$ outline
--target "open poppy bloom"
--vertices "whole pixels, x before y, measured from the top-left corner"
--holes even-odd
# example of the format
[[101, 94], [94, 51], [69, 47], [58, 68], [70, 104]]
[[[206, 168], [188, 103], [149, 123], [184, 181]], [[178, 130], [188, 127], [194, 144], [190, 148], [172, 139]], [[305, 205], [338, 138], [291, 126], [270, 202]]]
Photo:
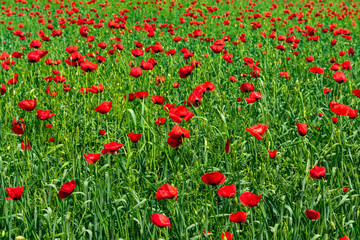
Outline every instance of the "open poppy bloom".
[[305, 213], [307, 218], [311, 220], [318, 220], [320, 216], [320, 213], [314, 210], [306, 210]]
[[247, 206], [249, 207], [253, 207], [257, 206], [259, 202], [261, 199], [262, 195], [257, 195], [253, 193], [249, 192], [246, 192], [240, 195], [240, 200], [242, 204]]
[[230, 221], [236, 223], [241, 223], [246, 221], [247, 214], [243, 211], [238, 212], [234, 213], [229, 216]]
[[348, 116], [349, 113], [351, 109], [351, 107], [347, 105], [341, 104], [331, 104], [330, 106], [330, 110], [336, 114], [339, 115], [344, 116]]
[[73, 180], [69, 181], [71, 182], [67, 182], [62, 185], [61, 189], [60, 189], [58, 194], [59, 198], [64, 199], [69, 196], [71, 195], [74, 190], [76, 186], [76, 182]]
[[236, 186], [234, 184], [230, 185], [224, 186], [218, 189], [218, 195], [222, 197], [228, 198], [232, 198], [235, 197], [236, 193]]
[[54, 114], [55, 113], [51, 114], [51, 110], [37, 110], [37, 113], [36, 111], [38, 119], [42, 120], [46, 120], [56, 115]]
[[177, 125], [175, 125], [172, 129], [172, 131], [168, 133], [169, 138], [167, 139], [167, 143], [173, 148], [175, 148], [181, 145], [182, 145], [184, 137], [185, 138], [189, 138], [190, 136], [190, 131]]
[[325, 178], [326, 174], [326, 168], [324, 167], [315, 166], [310, 170], [309, 174], [311, 178], [316, 179], [320, 179]]
[[318, 74], [323, 73], [324, 73], [324, 69], [321, 67], [311, 67], [310, 70], [310, 72], [315, 73], [320, 73]]
[[116, 154], [117, 154], [119, 149], [123, 147], [123, 144], [122, 143], [118, 143], [113, 141], [114, 142], [112, 142], [105, 144], [104, 143], [104, 148], [101, 153], [104, 155], [107, 153]]
[[201, 179], [205, 184], [212, 185], [219, 185], [225, 182], [226, 178], [225, 177], [222, 173], [218, 172], [209, 172], [204, 174]]
[[34, 110], [36, 108], [37, 102], [36, 100], [24, 100], [20, 102], [19, 101], [18, 106], [22, 109], [27, 111], [31, 111]]
[[21, 199], [23, 192], [23, 186], [18, 186], [20, 187], [10, 188], [12, 187], [7, 187], [6, 189], [9, 197], [6, 197], [6, 199], [19, 200]]
[[231, 240], [233, 238], [233, 234], [229, 232], [222, 232], [221, 235], [221, 240], [226, 240], [224, 239], [228, 240]]
[[179, 74], [180, 78], [187, 78], [192, 72], [194, 67], [191, 65], [189, 66], [185, 66], [180, 68], [179, 70]]
[[93, 110], [102, 114], [104, 114], [110, 111], [112, 107], [112, 102], [104, 102], [102, 103], [94, 109]]
[[268, 150], [269, 156], [269, 157], [273, 159], [274, 158], [275, 158], [277, 154], [277, 150], [272, 151]]
[[129, 133], [128, 134], [129, 139], [130, 137], [131, 142], [136, 143], [140, 140], [141, 137], [141, 133], [138, 134], [131, 132]]
[[171, 226], [171, 224], [169, 218], [164, 215], [159, 213], [156, 213], [151, 216], [151, 222], [158, 227], [162, 227], [161, 228], [169, 226], [170, 228]]
[[157, 200], [168, 199], [177, 198], [178, 196], [177, 188], [172, 186], [168, 184], [164, 184], [157, 190], [156, 197]]
[[20, 135], [24, 134], [25, 127], [25, 123], [23, 119], [21, 117], [19, 121], [14, 118], [12, 124], [12, 130], [15, 134]]
[[268, 125], [260, 124], [258, 124], [251, 127], [247, 128], [246, 127], [246, 131], [250, 132], [251, 135], [255, 136], [258, 140], [262, 140], [263, 139], [262, 135], [265, 133], [268, 128]]
[[186, 107], [182, 105], [178, 107], [174, 107], [170, 108], [169, 112], [169, 116], [174, 122], [179, 123], [183, 120], [185, 120], [185, 122], [189, 121], [194, 115], [194, 113], [193, 113], [186, 108]]
[[83, 157], [84, 155], [86, 161], [91, 164], [96, 163], [99, 159], [101, 155], [100, 153], [98, 154], [83, 154]]

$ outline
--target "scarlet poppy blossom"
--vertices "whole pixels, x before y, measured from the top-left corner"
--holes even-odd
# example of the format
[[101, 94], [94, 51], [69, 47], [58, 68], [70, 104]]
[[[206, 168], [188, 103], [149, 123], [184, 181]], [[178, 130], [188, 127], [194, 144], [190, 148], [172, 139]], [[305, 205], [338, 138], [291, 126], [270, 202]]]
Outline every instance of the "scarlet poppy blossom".
[[230, 185], [224, 186], [218, 189], [218, 195], [222, 197], [228, 198], [232, 198], [235, 197], [236, 193], [236, 186], [234, 184]]
[[136, 143], [140, 140], [141, 136], [141, 135], [140, 133], [136, 134], [136, 133], [131, 132], [129, 133], [128, 134], [129, 139], [130, 137], [131, 142]]
[[242, 83], [240, 87], [240, 91], [245, 92], [253, 92], [255, 89], [254, 85], [250, 83]]
[[88, 36], [89, 28], [86, 26], [82, 26], [80, 29], [80, 35], [85, 38]]
[[259, 202], [261, 199], [262, 195], [257, 195], [253, 193], [249, 192], [245, 192], [240, 195], [240, 200], [242, 204], [247, 206], [249, 207], [253, 207], [257, 206]]
[[144, 99], [145, 98], [150, 94], [145, 91], [138, 91], [140, 92], [136, 92], [134, 93], [136, 98], [140, 99]]
[[187, 106], [192, 106], [197, 107], [201, 105], [201, 99], [202, 99], [201, 95], [198, 94], [193, 92], [194, 93], [191, 93], [186, 102]]
[[311, 220], [318, 220], [320, 216], [320, 213], [314, 210], [306, 210], [305, 213], [307, 218]]
[[343, 188], [343, 192], [346, 193], [349, 189], [350, 188]]
[[83, 154], [83, 157], [84, 155], [86, 161], [91, 164], [96, 163], [99, 159], [101, 155], [100, 153], [98, 154]]
[[357, 109], [353, 109], [355, 110], [350, 110], [348, 114], [349, 118], [354, 119], [357, 117]]
[[310, 170], [309, 174], [311, 178], [316, 179], [320, 179], [325, 178], [326, 174], [326, 168], [324, 167], [315, 166]]
[[52, 138], [49, 138], [48, 141], [51, 142], [56, 142], [56, 139]]
[[310, 72], [315, 73], [320, 73], [318, 74], [323, 73], [324, 73], [324, 69], [321, 67], [311, 67], [310, 70]]
[[351, 239], [347, 236], [344, 236], [344, 237], [337, 239], [340, 240], [349, 240]]
[[161, 104], [159, 105], [163, 104], [166, 99], [165, 97], [159, 96], [152, 96], [151, 99], [155, 104]]
[[179, 123], [183, 120], [185, 120], [185, 122], [189, 121], [194, 115], [194, 113], [193, 113], [186, 108], [186, 107], [182, 105], [178, 107], [174, 107], [170, 108], [169, 112], [169, 116], [174, 122]]
[[14, 118], [12, 124], [12, 130], [15, 134], [20, 135], [24, 134], [25, 127], [25, 123], [23, 119], [21, 117], [19, 121]]
[[277, 150], [272, 151], [268, 150], [269, 156], [269, 157], [273, 159], [274, 158], [275, 158], [277, 154]]
[[129, 101], [130, 102], [136, 99], [136, 95], [134, 93], [130, 93], [123, 96], [124, 99]]
[[233, 234], [229, 232], [222, 232], [221, 236], [221, 240], [225, 240], [226, 237], [226, 240], [231, 240], [233, 238]]
[[38, 62], [39, 62], [41, 58], [41, 55], [38, 53], [40, 52], [34, 51], [32, 52], [31, 52], [27, 55], [29, 63], [30, 62], [35, 62], [33, 63]]
[[230, 147], [230, 139], [227, 139], [227, 141], [225, 147], [225, 152], [228, 153], [229, 153]]
[[151, 216], [151, 222], [158, 227], [162, 227], [161, 228], [169, 226], [170, 228], [171, 226], [171, 224], [169, 218], [164, 215], [159, 213], [156, 213]]
[[170, 109], [175, 107], [175, 104], [164, 104], [163, 107], [165, 111], [169, 111]]
[[207, 91], [214, 91], [215, 89], [215, 84], [209, 81], [206, 82], [202, 84], [204, 87], [205, 87]]
[[6, 87], [5, 84], [2, 84], [0, 90], [1, 95], [4, 95], [6, 91]]
[[348, 61], [346, 61], [342, 63], [341, 64], [342, 69], [347, 70], [353, 69], [352, 68], [351, 63], [348, 59]]
[[175, 148], [181, 145], [182, 145], [184, 138], [189, 138], [190, 136], [190, 131], [177, 125], [176, 124], [168, 134], [169, 138], [168, 136], [167, 143], [173, 148]]
[[343, 83], [347, 81], [347, 78], [343, 72], [336, 72], [335, 74], [334, 72], [333, 79], [338, 83]]
[[159, 117], [161, 118], [156, 119], [156, 124], [159, 125], [163, 125], [165, 123], [166, 119], [163, 117]]
[[142, 74], [142, 69], [139, 67], [135, 67], [133, 68], [132, 68], [129, 74], [131, 76], [137, 78], [141, 76]]
[[106, 134], [106, 130], [99, 130], [100, 135], [102, 135], [102, 136]]
[[79, 47], [77, 46], [70, 46], [66, 47], [65, 51], [69, 53], [70, 54], [77, 51]]
[[212, 185], [219, 185], [225, 182], [226, 178], [225, 177], [222, 173], [218, 172], [209, 172], [204, 174], [201, 179], [205, 184]]
[[46, 120], [56, 115], [53, 112], [51, 115], [51, 110], [37, 110], [37, 113], [36, 111], [38, 119], [42, 120]]
[[104, 114], [110, 111], [112, 107], [112, 102], [104, 102], [100, 104], [100, 105], [93, 109], [93, 110], [102, 114]]
[[84, 62], [80, 64], [81, 69], [85, 72], [91, 72], [97, 69], [98, 65], [89, 61], [84, 61]]
[[307, 124], [305, 123], [296, 123], [297, 128], [298, 132], [299, 135], [301, 136], [305, 136], [307, 132]]
[[241, 223], [246, 221], [247, 214], [243, 211], [239, 211], [241, 212], [237, 212], [230, 215], [229, 218], [230, 221], [236, 223]]
[[203, 85], [199, 85], [197, 86], [196, 86], [193, 92], [195, 94], [201, 96], [205, 95], [207, 90], [205, 86]]
[[268, 128], [268, 125], [260, 124], [258, 124], [251, 127], [247, 128], [246, 127], [246, 131], [250, 132], [251, 135], [255, 136], [258, 140], [262, 140], [263, 139], [262, 135], [265, 133]]
[[331, 104], [330, 106], [330, 110], [335, 113], [335, 114], [344, 116], [348, 116], [350, 110], [351, 110], [350, 106], [342, 104]]
[[333, 124], [337, 124], [338, 120], [338, 118], [337, 117], [333, 117], [332, 120]]
[[324, 94], [327, 94], [331, 92], [331, 89], [327, 88], [326, 87], [323, 91]]
[[123, 145], [124, 144], [120, 143], [114, 141], [106, 144], [104, 144], [104, 148], [101, 153], [104, 155], [107, 153], [116, 154], [118, 153], [119, 149], [123, 147]]
[[360, 89], [354, 89], [356, 90], [352, 90], [352, 93], [359, 98], [360, 98]]
[[38, 40], [32, 40], [30, 43], [29, 49], [30, 48], [41, 48], [42, 47], [42, 43]]
[[215, 53], [219, 53], [223, 50], [224, 46], [222, 45], [211, 45], [210, 47], [213, 52]]
[[131, 53], [134, 57], [138, 57], [143, 56], [144, 53], [141, 49], [137, 48], [132, 50], [131, 49]]
[[164, 184], [157, 190], [156, 197], [157, 200], [168, 199], [177, 198], [178, 196], [177, 188], [172, 186], [168, 184]]
[[313, 62], [314, 61], [314, 57], [312, 56], [308, 56], [310, 57], [306, 57], [305, 60], [308, 62]]
[[73, 180], [69, 181], [71, 182], [67, 182], [62, 185], [61, 189], [60, 189], [58, 194], [59, 198], [64, 199], [69, 196], [71, 195], [74, 190], [76, 186], [76, 182]]
[[146, 71], [151, 70], [154, 68], [153, 64], [149, 62], [146, 62], [142, 60], [140, 66], [141, 69]]
[[192, 72], [194, 67], [191, 65], [189, 66], [185, 66], [180, 68], [179, 70], [179, 74], [180, 78], [187, 78]]
[[35, 109], [37, 104], [37, 100], [24, 100], [20, 102], [19, 101], [18, 106], [22, 109], [27, 111], [31, 111]]
[[6, 197], [6, 199], [19, 200], [21, 199], [23, 192], [23, 186], [18, 186], [20, 187], [10, 188], [12, 187], [7, 187], [6, 189], [9, 197]]

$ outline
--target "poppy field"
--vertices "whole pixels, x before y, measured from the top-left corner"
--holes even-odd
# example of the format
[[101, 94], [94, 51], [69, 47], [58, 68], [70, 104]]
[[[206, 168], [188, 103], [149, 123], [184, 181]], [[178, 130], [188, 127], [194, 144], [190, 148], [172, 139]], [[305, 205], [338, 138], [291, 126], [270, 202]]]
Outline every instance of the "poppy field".
[[359, 159], [360, 154], [359, 120], [356, 115], [360, 100], [359, 40], [360, 2], [333, 0], [201, 0], [187, 1], [155, 0], [140, 1], [118, 0], [64, 1], [57, 0], [37, 1], [16, 0], [1, 2], [0, 29], [1, 34], [0, 129], [0, 239], [94, 239], [189, 239], [334, 240], [354, 240], [360, 237]]

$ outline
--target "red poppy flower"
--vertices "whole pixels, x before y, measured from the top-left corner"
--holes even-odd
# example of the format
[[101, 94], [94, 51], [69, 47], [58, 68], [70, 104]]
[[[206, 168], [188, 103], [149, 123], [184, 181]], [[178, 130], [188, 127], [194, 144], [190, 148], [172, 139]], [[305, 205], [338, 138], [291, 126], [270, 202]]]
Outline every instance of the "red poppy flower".
[[37, 104], [37, 100], [24, 100], [20, 102], [19, 101], [18, 106], [22, 109], [27, 111], [31, 111], [35, 109]]
[[259, 202], [261, 199], [262, 195], [257, 195], [253, 193], [249, 192], [246, 192], [240, 195], [240, 200], [242, 204], [247, 206], [249, 207], [253, 207], [257, 206]]
[[33, 48], [41, 48], [42, 47], [42, 43], [38, 40], [33, 40], [30, 42], [30, 46], [28, 47]]
[[49, 138], [48, 141], [51, 142], [56, 142], [56, 139], [52, 138]]
[[9, 197], [6, 197], [6, 199], [19, 200], [21, 199], [23, 192], [23, 186], [18, 186], [20, 187], [10, 188], [12, 187], [7, 187], [6, 189]]
[[129, 75], [136, 78], [140, 77], [142, 74], [142, 69], [139, 67], [136, 67], [132, 68]]
[[39, 62], [41, 58], [41, 56], [38, 51], [34, 51], [32, 52], [31, 52], [27, 55], [29, 63], [30, 62]]
[[277, 154], [277, 150], [271, 151], [269, 149], [268, 154], [269, 152], [269, 157], [273, 159], [274, 158], [275, 158]]
[[305, 213], [307, 218], [311, 220], [318, 220], [320, 216], [320, 213], [314, 210], [306, 210]]
[[165, 123], [166, 119], [163, 117], [159, 117], [161, 118], [156, 119], [156, 124], [159, 125], [163, 125]]
[[105, 42], [100, 42], [100, 44], [99, 42], [97, 46], [102, 49], [105, 49], [107, 45]]
[[310, 70], [310, 72], [315, 73], [324, 73], [324, 69], [321, 67], [311, 67]]
[[178, 196], [177, 188], [172, 186], [168, 184], [164, 184], [157, 190], [156, 197], [157, 200], [168, 199], [177, 198]]
[[341, 64], [342, 69], [347, 70], [353, 69], [352, 68], [351, 63], [348, 59], [348, 61], [346, 61], [342, 63]]
[[250, 83], [242, 83], [240, 87], [240, 90], [243, 92], [253, 92], [255, 89], [254, 85]]
[[154, 67], [152, 63], [148, 62], [146, 62], [142, 60], [140, 66], [141, 69], [146, 71], [154, 69], [152, 68]]
[[151, 99], [155, 104], [161, 104], [159, 105], [163, 104], [163, 102], [167, 99], [165, 97], [159, 96], [152, 96]]
[[21, 148], [23, 151], [28, 150], [32, 149], [31, 148], [31, 145], [29, 140], [28, 139], [24, 139], [21, 144]]
[[357, 117], [357, 109], [353, 109], [355, 110], [350, 110], [348, 114], [349, 118], [354, 119]]
[[69, 53], [70, 54], [77, 51], [79, 47], [77, 46], [70, 46], [66, 47], [65, 51]]
[[171, 224], [169, 218], [168, 219], [165, 215], [158, 213], [156, 213], [151, 216], [151, 222], [158, 227], [162, 227], [161, 228], [169, 226], [170, 228], [171, 226]]
[[343, 192], [346, 193], [349, 189], [350, 188], [343, 188]]
[[192, 93], [191, 93], [186, 102], [187, 106], [192, 106], [196, 107], [200, 106], [202, 97], [200, 97], [202, 96], [194, 92]]
[[333, 117], [332, 120], [333, 124], [337, 124], [338, 120], [338, 118], [337, 117]]
[[313, 62], [314, 61], [314, 57], [312, 56], [308, 56], [310, 57], [306, 57], [305, 60], [308, 62]]
[[331, 89], [327, 88], [326, 87], [323, 91], [324, 94], [327, 94], [331, 92]]
[[356, 90], [352, 90], [352, 93], [356, 96], [360, 98], [360, 89], [354, 89]]
[[247, 214], [243, 211], [238, 212], [234, 213], [229, 216], [230, 221], [236, 223], [241, 223], [246, 221]]
[[316, 179], [320, 179], [325, 178], [326, 174], [326, 168], [324, 167], [315, 166], [310, 170], [309, 174], [311, 178]]
[[344, 236], [344, 237], [337, 239], [340, 240], [349, 240], [351, 239], [347, 236]]
[[93, 109], [93, 110], [102, 114], [104, 114], [110, 111], [112, 107], [112, 102], [104, 102], [100, 104], [100, 105]]
[[131, 132], [129, 133], [128, 134], [129, 139], [130, 137], [131, 142], [136, 143], [140, 140], [141, 136], [141, 135], [140, 133], [136, 134], [136, 133]]
[[206, 82], [202, 84], [206, 89], [208, 91], [214, 91], [215, 90], [215, 86], [214, 83], [213, 83], [209, 81]]
[[178, 88], [180, 84], [181, 83], [170, 83], [172, 84], [174, 88]]
[[174, 122], [179, 123], [183, 120], [185, 120], [185, 122], [189, 121], [194, 115], [194, 113], [193, 113], [186, 108], [186, 107], [182, 105], [178, 107], [174, 107], [170, 108], [169, 112], [169, 116]]
[[262, 140], [263, 139], [262, 135], [265, 133], [268, 128], [268, 125], [260, 124], [258, 124], [251, 127], [247, 128], [246, 127], [246, 131], [250, 132], [251, 135], [255, 136], [258, 140]]
[[180, 68], [179, 70], [179, 74], [180, 78], [187, 78], [187, 76], [189, 76], [192, 72], [194, 67], [191, 65], [189, 66], [185, 66]]
[[83, 157], [84, 155], [86, 161], [91, 164], [96, 163], [99, 159], [101, 155], [100, 153], [98, 154], [83, 154]]
[[2, 84], [0, 90], [1, 95], [4, 95], [6, 91], [6, 87], [5, 84]]
[[225, 147], [225, 152], [228, 153], [229, 153], [230, 143], [230, 139], [227, 139], [227, 141]]
[[211, 185], [219, 185], [225, 182], [226, 178], [225, 177], [222, 173], [218, 172], [209, 172], [211, 173], [206, 173], [202, 176], [201, 180], [206, 184]]
[[226, 240], [231, 240], [233, 238], [233, 234], [229, 232], [222, 232], [221, 236], [221, 240], [225, 240], [226, 237]]
[[336, 72], [335, 74], [334, 72], [333, 79], [338, 83], [343, 83], [347, 81], [347, 78], [343, 72]]
[[234, 184], [230, 185], [224, 186], [218, 189], [218, 195], [222, 197], [228, 198], [232, 198], [235, 197], [236, 193], [236, 186]]
[[131, 53], [134, 57], [138, 57], [143, 56], [144, 53], [141, 49], [137, 48], [132, 50], [131, 49]]
[[91, 72], [97, 69], [98, 65], [94, 63], [87, 61], [85, 61], [80, 64], [81, 69], [85, 72]]
[[219, 53], [223, 50], [224, 46], [222, 45], [211, 45], [210, 47], [213, 52], [215, 53]]
[[124, 144], [120, 143], [114, 141], [106, 144], [104, 144], [104, 148], [101, 153], [104, 155], [107, 153], [116, 154], [118, 153], [119, 149], [123, 147], [123, 145]]
[[41, 110], [37, 110], [37, 115], [38, 119], [42, 120], [46, 120], [54, 116], [56, 115], [54, 114], [55, 113], [51, 114], [51, 110], [44, 110], [46, 111]]
[[184, 138], [189, 138], [190, 136], [190, 131], [177, 125], [176, 124], [168, 134], [169, 138], [168, 136], [167, 143], [173, 148], [175, 148], [181, 145], [182, 145]]
[[12, 130], [15, 134], [20, 135], [24, 134], [25, 126], [24, 120], [21, 117], [19, 121], [17, 121], [14, 117], [12, 124]]
[[67, 182], [62, 185], [61, 189], [60, 189], [58, 194], [59, 198], [64, 199], [69, 196], [71, 195], [74, 190], [76, 186], [76, 182], [73, 180], [69, 181], [71, 182]]
[[88, 36], [89, 28], [86, 26], [82, 26], [80, 29], [80, 35], [85, 38]]
[[140, 99], [144, 99], [145, 98], [150, 94], [145, 91], [138, 91], [140, 92], [136, 92], [134, 93], [136, 98]]
[[342, 104], [331, 104], [330, 106], [330, 110], [335, 113], [335, 114], [344, 116], [348, 116], [350, 110], [351, 110], [350, 106], [349, 106]]
[[100, 135], [103, 135], [101, 136], [105, 135], [106, 131], [107, 130], [99, 130]]
[[305, 136], [307, 132], [307, 124], [305, 123], [296, 123], [297, 128], [298, 132], [299, 135], [301, 136]]

